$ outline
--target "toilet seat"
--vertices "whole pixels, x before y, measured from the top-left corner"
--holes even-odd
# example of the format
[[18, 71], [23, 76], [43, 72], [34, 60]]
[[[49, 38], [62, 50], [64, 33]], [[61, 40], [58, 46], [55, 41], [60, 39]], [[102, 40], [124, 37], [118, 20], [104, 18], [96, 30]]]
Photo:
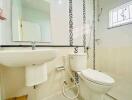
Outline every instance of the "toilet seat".
[[101, 72], [91, 69], [88, 69], [81, 71], [81, 73], [84, 78], [97, 84], [104, 85], [111, 85], [115, 82], [114, 79], [107, 75]]

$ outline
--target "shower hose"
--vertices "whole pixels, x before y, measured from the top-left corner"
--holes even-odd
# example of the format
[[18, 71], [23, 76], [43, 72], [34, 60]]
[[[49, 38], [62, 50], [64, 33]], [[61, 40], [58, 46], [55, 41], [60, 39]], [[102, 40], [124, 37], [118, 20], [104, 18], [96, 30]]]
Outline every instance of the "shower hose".
[[77, 88], [77, 92], [75, 96], [72, 97], [67, 94], [66, 93], [67, 90], [68, 92], [68, 88], [66, 91], [65, 87], [67, 85], [66, 81], [63, 82], [63, 86], [62, 91], [63, 96], [67, 98], [72, 100], [77, 98], [79, 95], [79, 86], [71, 72], [68, 70], [67, 71], [68, 73], [73, 80], [74, 80], [75, 84], [74, 86], [69, 88], [70, 89], [72, 89], [76, 87]]

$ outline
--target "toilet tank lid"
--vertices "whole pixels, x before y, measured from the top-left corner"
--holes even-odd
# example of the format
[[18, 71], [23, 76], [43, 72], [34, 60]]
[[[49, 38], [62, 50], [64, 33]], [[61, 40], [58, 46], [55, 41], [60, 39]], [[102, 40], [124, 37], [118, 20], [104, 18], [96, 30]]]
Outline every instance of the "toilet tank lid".
[[88, 70], [84, 70], [81, 72], [84, 77], [88, 80], [90, 80], [96, 83], [104, 85], [111, 85], [115, 82], [113, 78], [108, 75], [105, 74], [101, 72], [91, 69], [86, 69]]

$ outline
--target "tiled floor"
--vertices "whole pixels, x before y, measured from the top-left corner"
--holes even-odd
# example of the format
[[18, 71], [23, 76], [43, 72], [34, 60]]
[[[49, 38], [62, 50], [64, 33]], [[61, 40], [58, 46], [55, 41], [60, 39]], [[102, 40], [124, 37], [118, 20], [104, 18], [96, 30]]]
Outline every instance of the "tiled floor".
[[[45, 100], [71, 100], [69, 99], [65, 97], [64, 97], [62, 93], [61, 93], [59, 94], [58, 94], [54, 96], [50, 97], [46, 99], [42, 99]], [[74, 94], [73, 91], [68, 91], [66, 94], [71, 97], [75, 95]], [[80, 100], [78, 99], [73, 99], [76, 100]]]
[[[61, 95], [59, 96], [58, 96], [48, 99], [43, 99], [46, 100], [71, 100]], [[74, 100], [78, 100], [80, 99], [76, 99]]]
[[[49, 99], [44, 99], [47, 100], [71, 100], [67, 98], [66, 99], [63, 95], [59, 95], [54, 97], [53, 97]], [[104, 100], [115, 100], [111, 98], [112, 97], [106, 96], [105, 95]], [[77, 100], [81, 100], [79, 99], [74, 99]]]
[[113, 98], [106, 95], [105, 97], [104, 95], [104, 100], [116, 100], [114, 99]]

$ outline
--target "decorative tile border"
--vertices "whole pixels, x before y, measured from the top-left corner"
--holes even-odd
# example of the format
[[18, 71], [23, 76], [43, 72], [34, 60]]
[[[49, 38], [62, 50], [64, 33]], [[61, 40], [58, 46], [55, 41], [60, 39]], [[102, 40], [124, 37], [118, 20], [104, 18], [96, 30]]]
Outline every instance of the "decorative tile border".
[[[71, 0], [69, 0], [69, 38], [70, 46], [73, 46], [73, 6], [72, 8], [73, 4], [72, 5], [73, 1]], [[83, 46], [86, 47], [86, 2], [87, 1], [83, 0]]]
[[86, 2], [87, 1], [83, 0], [83, 41], [84, 51], [85, 53], [86, 41]]
[[71, 0], [69, 0], [69, 38], [70, 46], [73, 46], [73, 9], [72, 5], [73, 1]]

